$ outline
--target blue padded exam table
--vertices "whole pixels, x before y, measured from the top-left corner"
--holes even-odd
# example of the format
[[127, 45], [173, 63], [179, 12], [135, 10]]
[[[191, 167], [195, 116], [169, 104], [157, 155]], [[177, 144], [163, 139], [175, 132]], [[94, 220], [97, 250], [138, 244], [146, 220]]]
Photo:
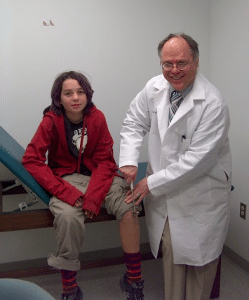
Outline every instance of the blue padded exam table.
[[[25, 149], [6, 131], [0, 126], [0, 161], [7, 169], [11, 171], [16, 178], [16, 182], [18, 183], [13, 186], [22, 185], [26, 191], [28, 195], [32, 197], [33, 200], [38, 198], [48, 205], [50, 200], [49, 196], [45, 191], [36, 181], [30, 173], [23, 167], [21, 162]], [[25, 206], [23, 211], [15, 212], [0, 212], [0, 232], [6, 231], [10, 231], [27, 229], [40, 228], [52, 226], [53, 222], [53, 218], [51, 213], [50, 213], [49, 209], [41, 209], [25, 211]], [[2, 194], [0, 200], [2, 205]]]
[[48, 195], [36, 181], [28, 171], [23, 167], [21, 162], [25, 149], [13, 138], [0, 126], [0, 162], [8, 168], [16, 177], [20, 179], [21, 182], [29, 188], [43, 201], [48, 204], [50, 200]]

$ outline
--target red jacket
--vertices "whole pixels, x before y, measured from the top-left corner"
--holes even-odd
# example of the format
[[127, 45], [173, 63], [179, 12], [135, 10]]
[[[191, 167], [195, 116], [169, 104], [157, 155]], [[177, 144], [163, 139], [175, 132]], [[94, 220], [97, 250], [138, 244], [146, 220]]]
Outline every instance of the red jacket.
[[[67, 143], [63, 116], [57, 116], [51, 111], [44, 116], [33, 138], [27, 147], [22, 162], [24, 166], [33, 176], [43, 188], [56, 197], [65, 202], [73, 206], [75, 202], [80, 196], [84, 196], [83, 206], [82, 208], [93, 212], [97, 215], [104, 199], [111, 186], [114, 176], [117, 175], [117, 166], [113, 157], [113, 140], [111, 136], [103, 113], [94, 106], [91, 110], [90, 114], [85, 117], [85, 119], [88, 135], [88, 141], [83, 156], [83, 163], [92, 173], [86, 193], [84, 195], [76, 188], [61, 178], [63, 175], [75, 173], [77, 168], [78, 161], [69, 151]], [[45, 156], [48, 151], [48, 157]]]

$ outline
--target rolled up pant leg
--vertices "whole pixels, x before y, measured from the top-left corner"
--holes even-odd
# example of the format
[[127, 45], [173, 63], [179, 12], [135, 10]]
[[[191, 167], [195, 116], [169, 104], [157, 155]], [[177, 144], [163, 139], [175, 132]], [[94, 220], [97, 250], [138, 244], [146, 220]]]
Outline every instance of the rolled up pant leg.
[[[133, 203], [126, 204], [124, 201], [127, 193], [130, 189], [130, 185], [126, 183], [124, 179], [117, 176], [115, 176], [111, 187], [108, 193], [107, 194], [103, 204], [107, 210], [108, 214], [113, 214], [116, 218], [116, 219], [120, 221], [123, 217], [126, 212], [133, 210]], [[142, 209], [142, 207], [140, 203], [137, 207], [136, 205], [136, 210], [140, 212]]]
[[85, 227], [84, 223], [85, 219], [84, 213], [82, 212], [81, 208], [76, 208], [58, 199], [54, 198], [50, 205], [50, 209], [54, 216], [54, 226], [56, 234], [57, 246], [57, 252], [56, 256], [50, 255], [48, 259], [48, 264], [53, 267], [59, 269], [69, 270], [76, 271], [80, 269], [80, 262], [78, 258], [83, 246], [83, 244], [85, 233]]
[[[85, 215], [81, 208], [77, 208], [70, 205], [60, 200], [55, 197], [52, 197], [49, 206], [50, 210], [54, 216], [54, 226], [56, 235], [57, 245], [57, 252], [56, 256], [50, 254], [48, 258], [48, 264], [53, 267], [59, 269], [70, 270], [75, 271], [80, 270], [80, 266], [79, 255], [83, 248], [83, 244], [85, 235]], [[79, 174], [74, 174], [66, 177], [64, 179], [74, 185], [83, 192], [86, 189], [88, 182], [85, 182], [84, 176]]]

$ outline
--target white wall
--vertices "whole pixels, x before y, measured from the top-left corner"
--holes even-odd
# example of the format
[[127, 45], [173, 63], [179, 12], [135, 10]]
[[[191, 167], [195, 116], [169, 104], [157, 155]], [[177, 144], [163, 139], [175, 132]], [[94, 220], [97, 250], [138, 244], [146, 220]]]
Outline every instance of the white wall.
[[[114, 152], [117, 159], [119, 148], [119, 134], [123, 118], [130, 102], [150, 78], [160, 73], [159, 61], [156, 50], [159, 41], [171, 32], [184, 31], [194, 37], [200, 44], [203, 73], [209, 74], [209, 6], [206, 0], [159, 0], [155, 1], [147, 0], [125, 1], [103, 0], [21, 0], [1, 0], [1, 15], [0, 19], [1, 41], [2, 46], [0, 72], [0, 99], [1, 103], [0, 124], [25, 148], [33, 135], [42, 117], [42, 112], [45, 107], [50, 104], [50, 90], [55, 77], [61, 72], [70, 69], [82, 71], [89, 74], [95, 94], [93, 100], [105, 114], [115, 142]], [[43, 21], [49, 22], [50, 18], [55, 26], [43, 26]]]
[[[42, 117], [42, 110], [50, 104], [50, 90], [55, 77], [60, 72], [71, 69], [85, 72], [90, 75], [90, 80], [95, 91], [93, 101], [105, 114], [115, 143], [114, 152], [117, 160], [119, 149], [119, 135], [122, 121], [130, 102], [150, 78], [160, 73], [159, 60], [157, 56], [157, 46], [160, 40], [172, 32], [178, 32], [182, 31], [196, 39], [200, 46], [200, 71], [209, 78], [210, 58], [210, 27], [209, 0], [128, 0], [124, 1], [102, 0], [0, 0], [0, 43], [1, 47], [0, 70], [0, 125], [12, 135], [25, 148], [33, 135]], [[9, 253], [5, 252], [1, 258], [2, 262], [32, 258], [43, 257], [49, 243], [43, 249], [40, 240], [49, 234], [47, 230], [6, 233], [1, 233], [0, 238], [5, 249], [16, 247], [16, 241], [25, 240], [25, 243], [32, 243], [32, 251], [18, 243], [18, 251]], [[95, 246], [99, 249], [105, 248], [110, 243], [102, 238], [97, 246], [93, 240], [88, 249]], [[141, 155], [140, 161], [147, 161], [146, 148]], [[51, 19], [55, 26], [43, 26], [43, 20], [48, 23]], [[106, 225], [106, 230], [113, 231], [113, 223]], [[120, 245], [116, 238], [114, 244]]]
[[[230, 108], [231, 124], [230, 137], [233, 159], [233, 184], [236, 188], [232, 193], [231, 205], [232, 209], [230, 226], [226, 244], [230, 248], [248, 261], [249, 261], [249, 188], [248, 180], [249, 176], [249, 161], [248, 157], [249, 149], [248, 119], [249, 113], [249, 94], [248, 90], [249, 82], [249, 61], [248, 57], [249, 47], [249, 4], [248, 0], [241, 0], [237, 1], [229, 0], [211, 0], [211, 17], [210, 21], [211, 27], [211, 49], [210, 53], [211, 59], [211, 63], [210, 76], [212, 81], [221, 91]], [[239, 215], [239, 206], [240, 202], [247, 204], [247, 220], [243, 220]]]

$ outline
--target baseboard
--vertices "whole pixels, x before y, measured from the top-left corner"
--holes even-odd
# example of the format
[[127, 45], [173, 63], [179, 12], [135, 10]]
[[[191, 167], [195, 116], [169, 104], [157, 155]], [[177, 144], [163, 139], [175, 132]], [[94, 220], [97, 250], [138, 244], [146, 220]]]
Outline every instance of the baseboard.
[[[15, 278], [35, 276], [56, 273], [59, 271], [51, 268], [47, 265], [47, 258], [42, 258], [40, 259], [36, 259], [16, 262], [6, 263], [0, 264], [0, 278]], [[81, 253], [80, 257], [81, 265], [81, 269], [87, 269], [99, 267], [103, 267], [112, 265], [123, 264], [123, 252], [121, 247], [119, 248], [115, 248]], [[149, 243], [145, 243], [140, 246], [141, 250], [142, 260], [148, 260], [154, 258], [150, 250]], [[158, 256], [161, 257], [161, 251]]]
[[249, 262], [238, 254], [228, 247], [229, 246], [224, 245], [223, 250], [223, 255], [227, 257], [228, 259], [239, 267], [243, 270], [249, 274]]
[[[23, 261], [6, 263], [0, 264], [0, 278], [15, 278], [35, 276], [56, 273], [59, 271], [51, 268], [47, 265], [47, 258], [41, 258], [39, 259], [27, 260]], [[81, 265], [81, 269], [87, 269], [103, 267], [112, 265], [123, 264], [123, 252], [121, 247], [116, 248], [108, 249], [81, 253], [80, 257]], [[243, 258], [231, 249], [224, 245], [223, 252], [222, 254], [239, 267], [249, 274], [249, 262]], [[141, 250], [142, 260], [149, 260], [154, 258], [150, 250], [149, 243], [142, 243], [141, 246]], [[159, 253], [159, 257], [163, 257], [161, 251]]]

